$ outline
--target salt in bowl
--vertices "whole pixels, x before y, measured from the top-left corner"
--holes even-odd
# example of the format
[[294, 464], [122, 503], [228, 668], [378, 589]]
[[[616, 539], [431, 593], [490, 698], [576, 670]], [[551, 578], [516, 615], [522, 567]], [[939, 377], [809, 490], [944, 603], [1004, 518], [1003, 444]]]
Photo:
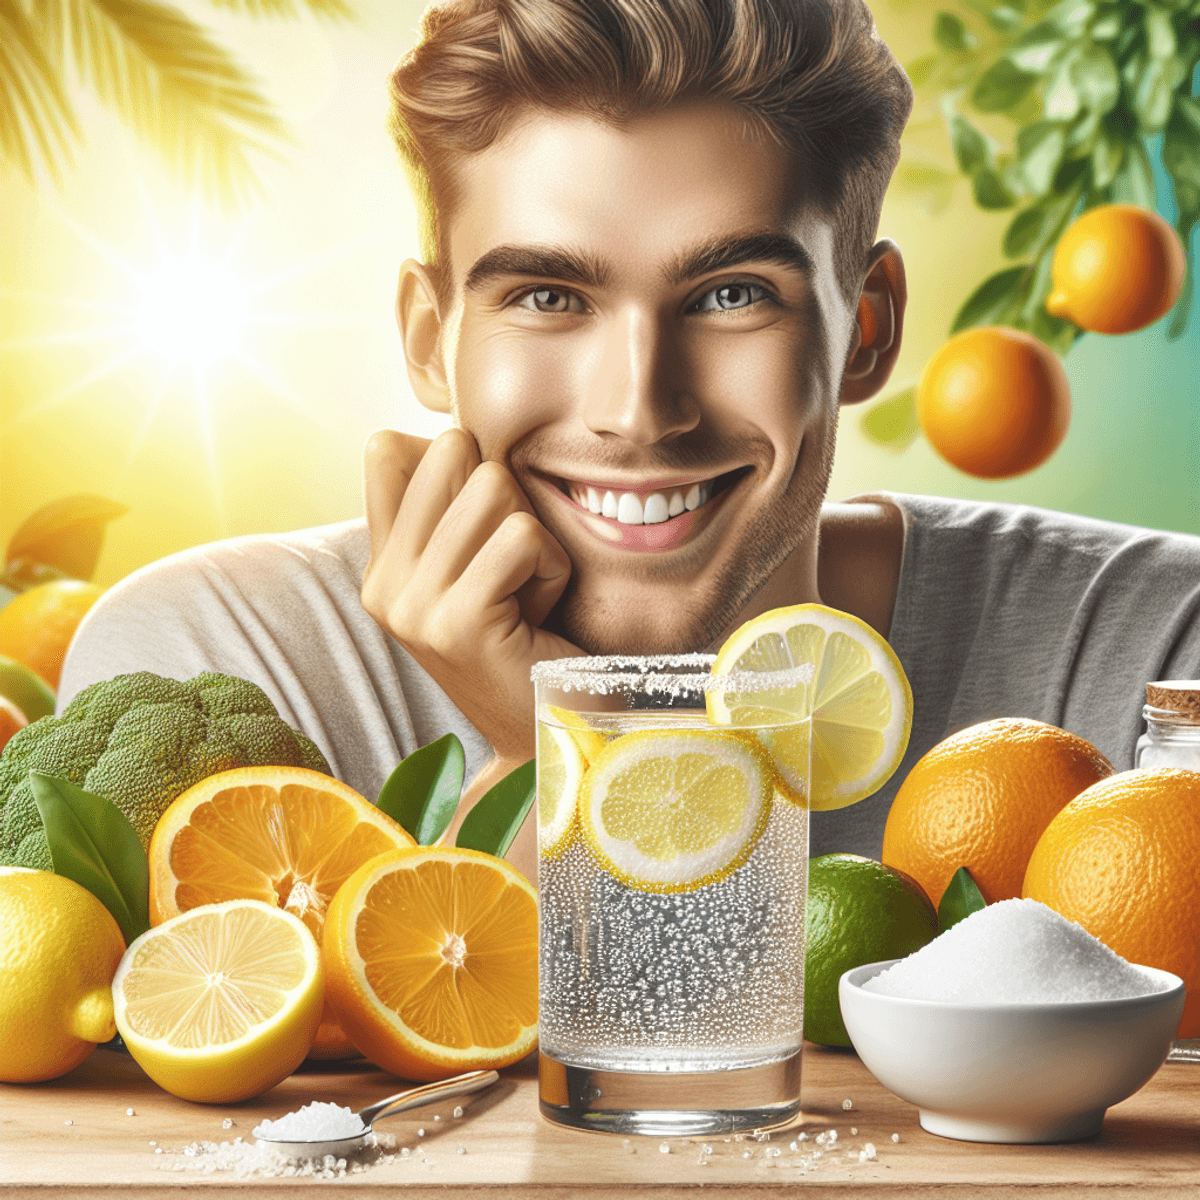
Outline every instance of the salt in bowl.
[[1165, 989], [1129, 999], [1033, 1004], [966, 1004], [903, 998], [866, 990], [861, 985], [900, 959], [864, 965], [846, 972], [838, 980], [841, 1012], [854, 1048], [873, 1075], [897, 1096], [919, 1107], [921, 1127], [943, 1137], [979, 1142], [1034, 1143], [1077, 1140], [1098, 1134], [1106, 1109], [1138, 1091], [1164, 1063], [1180, 1020], [1185, 998], [1184, 981], [1168, 972], [1137, 965], [1147, 977], [1147, 986]]

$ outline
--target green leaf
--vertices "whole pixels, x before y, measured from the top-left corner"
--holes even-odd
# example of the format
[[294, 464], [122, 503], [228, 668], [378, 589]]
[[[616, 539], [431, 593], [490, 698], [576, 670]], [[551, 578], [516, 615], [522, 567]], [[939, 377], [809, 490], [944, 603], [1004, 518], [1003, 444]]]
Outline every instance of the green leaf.
[[966, 300], [955, 317], [950, 330], [952, 334], [975, 326], [998, 323], [1003, 315], [1019, 301], [1021, 289], [1028, 268], [1022, 265], [1004, 269], [987, 278]]
[[1109, 51], [1102, 46], [1094, 45], [1087, 48], [1073, 59], [1070, 68], [1070, 77], [1079, 95], [1082, 106], [1101, 114], [1109, 112], [1117, 103], [1120, 95], [1120, 75], [1115, 61]]
[[1021, 27], [1024, 21], [1022, 13], [1017, 9], [1008, 5], [1000, 5], [989, 10], [985, 15], [988, 24], [999, 33], [1009, 33]]
[[1090, 28], [1089, 33], [1093, 40], [1100, 41], [1110, 41], [1116, 38], [1122, 32], [1123, 26], [1120, 11], [1112, 11], [1097, 19]]
[[1106, 187], [1113, 182], [1125, 159], [1126, 144], [1124, 139], [1113, 135], [1108, 129], [1102, 128], [1099, 132], [1091, 153], [1091, 168], [1094, 187], [1101, 188]]
[[1170, 15], [1161, 9], [1147, 6], [1144, 19], [1147, 47], [1152, 58], [1157, 59], [1167, 59], [1174, 55], [1177, 48], [1177, 41]]
[[969, 29], [963, 20], [955, 14], [943, 11], [936, 14], [933, 29], [934, 40], [944, 49], [954, 52], [960, 52], [972, 49], [978, 45], [978, 39]]
[[1157, 197], [1152, 164], [1139, 137], [1127, 142], [1126, 158], [1114, 181], [1114, 200], [1119, 203], [1129, 203], [1152, 209], [1156, 208]]
[[419, 845], [431, 845], [440, 838], [454, 817], [461, 795], [465, 765], [464, 751], [456, 734], [449, 733], [406, 756], [391, 773], [381, 789], [377, 802], [380, 809], [399, 823], [414, 837]]
[[1007, 57], [1002, 57], [984, 72], [977, 81], [971, 93], [972, 103], [983, 112], [1001, 112], [1015, 107], [1028, 93], [1038, 78], [1036, 74], [1022, 70]]
[[940, 935], [973, 913], [985, 909], [986, 903], [968, 868], [962, 866], [954, 875], [942, 896], [938, 906], [938, 931]]
[[1016, 199], [998, 172], [990, 168], [983, 168], [975, 174], [973, 182], [974, 197], [977, 204], [985, 210], [1001, 210], [1011, 207], [1016, 203]]
[[939, 56], [935, 54], [930, 54], [919, 57], [907, 65], [905, 69], [914, 88], [919, 88], [927, 84], [934, 74], [939, 63]]
[[1174, 102], [1174, 91], [1175, 59], [1151, 59], [1146, 64], [1133, 90], [1133, 107], [1143, 132], [1151, 134], [1161, 130], [1169, 118]]
[[6, 553], [6, 561], [24, 560], [53, 567], [74, 579], [91, 580], [99, 558], [106, 525], [112, 520], [128, 512], [127, 506], [99, 495], [79, 494], [53, 501], [38, 509], [20, 525], [10, 539]]
[[1080, 96], [1071, 73], [1071, 61], [1066, 61], [1061, 64], [1046, 88], [1044, 100], [1044, 113], [1047, 118], [1063, 121], [1070, 121], [1080, 112], [1082, 105]]
[[485, 793], [466, 816], [457, 834], [456, 845], [503, 857], [518, 833], [534, 803], [536, 792], [536, 760], [530, 760], [511, 772]]
[[1042, 19], [1074, 39], [1082, 36], [1095, 12], [1095, 5], [1089, 0], [1063, 0], [1059, 4], [1049, 10]]
[[905, 450], [921, 432], [915, 409], [915, 387], [909, 387], [877, 403], [864, 413], [861, 420], [861, 429], [870, 440], [894, 450]]
[[953, 113], [949, 122], [953, 149], [960, 168], [965, 174], [972, 175], [983, 167], [992, 165], [994, 161], [994, 151], [990, 142], [962, 116]]
[[1027, 253], [1036, 245], [1047, 222], [1047, 210], [1042, 204], [1035, 204], [1018, 213], [1010, 223], [1004, 235], [1003, 250], [1007, 257], [1018, 257]]
[[67, 780], [31, 771], [29, 777], [33, 795], [44, 825], [55, 873], [73, 880], [91, 892], [109, 910], [120, 928], [127, 945], [149, 928], [147, 855], [127, 818], [107, 799], [87, 792]]
[[1029, 189], [1034, 195], [1041, 196], [1050, 190], [1055, 171], [1062, 159], [1065, 146], [1065, 134], [1063, 126], [1059, 122], [1043, 120], [1024, 127], [1017, 133], [1016, 148], [1021, 174]]

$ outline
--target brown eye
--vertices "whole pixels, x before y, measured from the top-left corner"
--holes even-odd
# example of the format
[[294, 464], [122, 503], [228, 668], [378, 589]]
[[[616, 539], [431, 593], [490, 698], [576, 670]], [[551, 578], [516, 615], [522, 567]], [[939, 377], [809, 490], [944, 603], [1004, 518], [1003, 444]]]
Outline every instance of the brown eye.
[[705, 293], [694, 306], [695, 311], [729, 311], [748, 307], [766, 298], [768, 294], [764, 288], [758, 285], [749, 283], [727, 283], [718, 286]]
[[564, 313], [583, 310], [573, 293], [553, 288], [540, 288], [525, 294], [519, 302], [520, 306], [542, 313]]

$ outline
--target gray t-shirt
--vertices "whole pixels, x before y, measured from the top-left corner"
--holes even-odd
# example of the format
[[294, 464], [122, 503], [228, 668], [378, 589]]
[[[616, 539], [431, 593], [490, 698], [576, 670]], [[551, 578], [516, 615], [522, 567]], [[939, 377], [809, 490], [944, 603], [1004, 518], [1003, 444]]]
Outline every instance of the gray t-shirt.
[[[1200, 677], [1200, 537], [1152, 531], [1025, 507], [883, 493], [859, 499], [894, 503], [905, 517], [904, 556], [889, 640], [905, 669], [914, 693], [914, 719], [909, 748], [893, 779], [873, 797], [847, 809], [812, 815], [812, 854], [845, 851], [879, 858], [886, 815], [896, 789], [917, 759], [946, 735], [991, 717], [1023, 715], [1066, 728], [1093, 742], [1120, 770], [1131, 767], [1147, 680]], [[361, 607], [359, 592], [370, 549], [364, 521], [353, 521], [290, 534], [247, 537], [201, 546], [148, 565], [112, 588], [84, 619], [64, 666], [58, 707], [90, 682], [141, 669], [183, 680], [208, 669], [243, 676], [262, 686], [285, 720], [315, 740], [338, 777], [372, 800], [398, 759], [451, 730], [464, 742], [469, 780], [491, 756], [486, 742], [430, 677]]]

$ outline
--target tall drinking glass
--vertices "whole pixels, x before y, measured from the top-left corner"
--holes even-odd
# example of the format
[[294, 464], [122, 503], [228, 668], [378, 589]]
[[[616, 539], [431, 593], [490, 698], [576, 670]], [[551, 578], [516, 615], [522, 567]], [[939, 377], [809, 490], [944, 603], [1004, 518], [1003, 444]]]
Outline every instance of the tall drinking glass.
[[539, 983], [540, 1107], [555, 1122], [591, 1130], [662, 1135], [713, 1134], [785, 1123], [799, 1112], [811, 726], [801, 716], [815, 671], [810, 663], [784, 671], [713, 676], [710, 655], [574, 658], [536, 664], [540, 948]]

